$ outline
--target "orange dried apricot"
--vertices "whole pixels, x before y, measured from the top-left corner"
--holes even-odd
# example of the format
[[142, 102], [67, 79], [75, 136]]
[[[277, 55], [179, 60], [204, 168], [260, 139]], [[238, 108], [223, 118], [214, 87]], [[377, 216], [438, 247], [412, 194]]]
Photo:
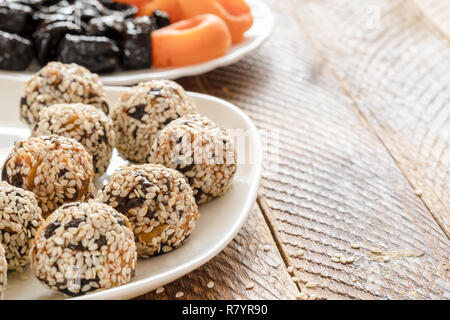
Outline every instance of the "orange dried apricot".
[[183, 20], [156, 31], [152, 33], [153, 59], [153, 63], [155, 67], [177, 67], [201, 63], [224, 55], [231, 46], [231, 38], [230, 33], [224, 21], [217, 16], [210, 14], [203, 14], [187, 20]]
[[191, 18], [201, 14], [211, 13], [221, 17], [227, 25], [230, 31], [232, 39], [232, 43], [235, 44], [241, 42], [244, 37], [244, 33], [253, 25], [253, 17], [250, 8], [244, 0], [196, 0], [194, 1], [190, 0], [177, 0], [181, 9], [183, 18]]

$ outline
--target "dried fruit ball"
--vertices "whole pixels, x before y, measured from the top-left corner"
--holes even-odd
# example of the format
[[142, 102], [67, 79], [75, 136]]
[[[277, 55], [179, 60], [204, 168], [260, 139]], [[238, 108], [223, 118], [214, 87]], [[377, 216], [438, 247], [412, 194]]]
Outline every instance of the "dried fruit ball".
[[5, 254], [5, 251], [2, 244], [0, 242], [0, 300], [3, 299], [3, 293], [6, 289], [7, 283], [7, 276], [8, 266]]
[[44, 217], [48, 215], [64, 203], [76, 201], [84, 201], [91, 197], [93, 192], [93, 172], [92, 157], [78, 141], [61, 136], [41, 136], [17, 142], [5, 161], [2, 171], [2, 180], [21, 188], [31, 191], [36, 195]]
[[108, 105], [102, 84], [98, 75], [93, 73], [82, 67], [75, 64], [64, 64], [57, 62], [51, 62], [31, 77], [25, 86], [25, 92], [20, 103], [20, 118], [30, 126], [34, 125], [40, 111], [44, 108], [54, 104], [69, 103], [80, 103], [92, 105], [101, 110], [108, 115], [109, 111]]
[[116, 147], [122, 157], [137, 163], [145, 163], [147, 155], [155, 138], [158, 131], [172, 121], [186, 114], [196, 113], [196, 108], [194, 102], [186, 93], [182, 87], [173, 81], [165, 80], [155, 80], [142, 83], [130, 89], [122, 95], [118, 105], [114, 108], [112, 115], [116, 137]]
[[186, 115], [172, 122], [159, 132], [148, 157], [148, 162], [161, 164], [167, 167], [175, 169], [183, 173], [191, 186], [198, 204], [204, 203], [216, 197], [223, 195], [229, 188], [236, 171], [236, 149], [233, 139], [228, 133], [206, 117], [198, 115]]
[[29, 260], [29, 251], [37, 229], [43, 222], [42, 212], [38, 204], [37, 198], [33, 193], [11, 185], [3, 181], [0, 184], [0, 241], [5, 247], [9, 270], [17, 270], [21, 271], [24, 266], [28, 264]]
[[97, 200], [108, 204], [128, 217], [134, 233], [137, 247], [137, 251], [140, 257], [148, 257], [161, 252], [168, 252], [180, 246], [193, 230], [199, 214], [192, 191], [183, 175], [175, 170], [158, 165], [147, 164], [145, 165], [137, 165], [123, 168], [112, 176], [110, 180], [97, 195]]
[[38, 230], [31, 254], [34, 275], [49, 288], [63, 293], [69, 296], [79, 296], [95, 290], [112, 288], [129, 282], [134, 277], [137, 257], [133, 235], [127, 218], [109, 206], [92, 200], [87, 203], [73, 203], [62, 206], [52, 214]]
[[40, 113], [35, 126], [32, 132], [32, 136], [39, 136], [58, 135], [72, 138], [81, 143], [92, 156], [95, 176], [97, 178], [103, 175], [109, 165], [111, 159], [114, 143], [115, 136], [111, 119], [105, 115], [102, 111], [90, 105], [78, 104], [58, 104], [43, 109]]

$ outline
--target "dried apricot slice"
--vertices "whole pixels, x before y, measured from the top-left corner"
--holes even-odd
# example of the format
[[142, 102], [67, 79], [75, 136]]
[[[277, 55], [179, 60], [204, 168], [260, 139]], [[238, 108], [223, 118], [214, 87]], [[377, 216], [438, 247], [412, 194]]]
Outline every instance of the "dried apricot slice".
[[231, 46], [231, 38], [230, 33], [224, 21], [217, 16], [210, 14], [204, 14], [187, 20], [183, 20], [166, 27], [158, 30], [152, 33], [153, 61], [155, 67], [176, 67], [190, 65], [204, 62], [224, 55]]
[[182, 12], [178, 2], [178, 0], [154, 0], [152, 1], [147, 1], [139, 6], [138, 15], [143, 16], [148, 16], [152, 15], [155, 10], [159, 10], [167, 12], [169, 15], [171, 23], [176, 22], [182, 19]]
[[201, 14], [211, 13], [221, 17], [227, 25], [230, 31], [232, 38], [232, 43], [235, 44], [241, 42], [244, 37], [244, 33], [253, 25], [253, 17], [250, 8], [244, 0], [194, 0], [196, 1], [188, 0], [177, 0], [181, 9], [183, 18], [191, 18]]

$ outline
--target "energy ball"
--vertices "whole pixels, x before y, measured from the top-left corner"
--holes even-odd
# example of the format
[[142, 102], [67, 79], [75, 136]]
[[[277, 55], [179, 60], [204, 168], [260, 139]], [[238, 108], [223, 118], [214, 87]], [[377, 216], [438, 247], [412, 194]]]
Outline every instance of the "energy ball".
[[148, 257], [163, 252], [168, 252], [180, 246], [190, 234], [194, 228], [195, 222], [199, 216], [198, 209], [192, 192], [183, 175], [176, 171], [159, 165], [147, 164], [143, 165], [135, 165], [128, 167], [124, 167], [113, 175], [108, 183], [98, 193], [96, 199], [111, 206], [128, 217], [134, 234], [139, 257]]
[[0, 243], [2, 243], [6, 252], [6, 257], [8, 264], [8, 269], [21, 271], [24, 266], [29, 263], [29, 253], [34, 237], [39, 226], [43, 223], [42, 212], [38, 204], [36, 196], [31, 192], [11, 185], [3, 181], [0, 184]]
[[25, 86], [25, 92], [20, 102], [20, 116], [23, 121], [32, 128], [41, 110], [46, 107], [56, 104], [69, 103], [77, 103], [90, 104], [101, 110], [106, 114], [110, 113], [102, 84], [98, 75], [92, 73], [83, 67], [75, 64], [64, 64], [57, 62], [50, 62], [38, 72], [32, 76]]
[[65, 202], [84, 201], [93, 195], [93, 179], [94, 175], [92, 161], [92, 157], [80, 143], [70, 138], [55, 135], [35, 137], [26, 140], [17, 142], [3, 165], [2, 174], [2, 180], [21, 188], [31, 191], [36, 195], [44, 217], [46, 217]]
[[136, 248], [133, 235], [127, 218], [106, 204], [100, 203], [91, 200], [87, 203], [75, 203], [65, 204], [48, 217], [44, 224], [38, 229], [31, 255], [34, 275], [49, 288], [63, 293], [69, 296], [79, 296], [91, 291], [119, 286], [127, 283], [134, 277], [137, 258]]
[[159, 132], [148, 157], [148, 162], [160, 164], [175, 169], [184, 174], [193, 190], [197, 204], [204, 203], [214, 198], [222, 195], [229, 189], [236, 170], [236, 149], [232, 137], [228, 135], [226, 131], [207, 118], [199, 115], [186, 115], [172, 122]]
[[0, 242], [0, 299], [4, 298], [3, 297], [3, 293], [6, 289], [7, 283], [7, 277], [8, 265], [5, 254], [5, 251], [2, 244]]
[[165, 80], [155, 80], [142, 83], [130, 89], [122, 95], [119, 103], [112, 112], [112, 116], [117, 139], [116, 140], [116, 147], [122, 157], [136, 163], [145, 163], [146, 157], [156, 136], [157, 132], [173, 120], [187, 114], [191, 114], [196, 112], [196, 108], [194, 102], [186, 93], [182, 87], [173, 81]]
[[43, 109], [39, 114], [37, 121], [33, 129], [32, 136], [51, 135], [59, 135], [72, 138], [81, 143], [92, 156], [95, 176], [96, 179], [101, 176], [106, 170], [110, 162], [112, 154], [115, 136], [111, 119], [100, 110], [90, 105], [78, 104], [57, 104]]

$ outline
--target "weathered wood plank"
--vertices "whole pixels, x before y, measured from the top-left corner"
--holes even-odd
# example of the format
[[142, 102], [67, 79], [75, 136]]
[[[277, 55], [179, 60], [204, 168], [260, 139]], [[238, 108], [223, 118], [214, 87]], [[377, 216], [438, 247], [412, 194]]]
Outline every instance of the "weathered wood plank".
[[[269, 152], [265, 154], [266, 163], [261, 190], [263, 207], [290, 263], [294, 265], [304, 291], [322, 298], [449, 298], [448, 260], [450, 248], [448, 240], [382, 143], [361, 115], [353, 100], [344, 93], [342, 86], [328, 66], [299, 29], [298, 24], [290, 15], [289, 10], [296, 9], [298, 1], [292, 1], [293, 8], [288, 9], [280, 1], [270, 0], [277, 18], [277, 27], [271, 39], [257, 53], [235, 65], [194, 78], [183, 79], [182, 84], [191, 90], [204, 92], [225, 98], [241, 107], [258, 125], [269, 147], [277, 148], [277, 134], [280, 139], [279, 163], [272, 161]], [[355, 255], [355, 262], [351, 264], [336, 263], [332, 257], [337, 252], [347, 257]], [[334, 20], [319, 20], [326, 30]], [[368, 251], [373, 247], [381, 248], [381, 254]], [[360, 244], [360, 249], [351, 248], [352, 243]], [[299, 249], [305, 252], [303, 256], [298, 255]]]
[[425, 15], [430, 19], [430, 22], [434, 24], [436, 28], [446, 36], [450, 38], [450, 6], [448, 0], [413, 0], [420, 10], [422, 10]]
[[[228, 247], [216, 257], [205, 265], [180, 279], [165, 286], [162, 293], [151, 292], [137, 299], [175, 299], [176, 292], [183, 292], [184, 296], [179, 299], [295, 299], [299, 292], [295, 284], [289, 275], [259, 208], [255, 206], [247, 223]], [[207, 285], [211, 280], [215, 284], [211, 289]], [[246, 289], [248, 284], [253, 284], [254, 288]]]
[[[387, 147], [412, 185], [417, 191], [443, 230], [450, 238], [450, 42], [434, 28], [420, 10], [409, 1], [369, 1], [337, 1], [329, 0], [316, 3], [304, 1], [305, 5], [294, 4], [298, 18], [325, 58], [332, 64], [345, 89]], [[367, 24], [367, 20], [373, 20], [372, 24]]]

